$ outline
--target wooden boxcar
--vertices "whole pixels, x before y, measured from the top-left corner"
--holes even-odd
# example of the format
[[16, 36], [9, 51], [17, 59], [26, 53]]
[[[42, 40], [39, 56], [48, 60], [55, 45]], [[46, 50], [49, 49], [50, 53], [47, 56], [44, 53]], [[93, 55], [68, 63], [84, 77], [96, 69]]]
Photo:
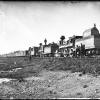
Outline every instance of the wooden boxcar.
[[47, 57], [54, 57], [56, 50], [60, 47], [55, 43], [51, 43], [53, 44], [44, 45], [44, 48], [43, 55]]
[[31, 48], [31, 55], [36, 57], [38, 54], [39, 47], [35, 47], [35, 46]]

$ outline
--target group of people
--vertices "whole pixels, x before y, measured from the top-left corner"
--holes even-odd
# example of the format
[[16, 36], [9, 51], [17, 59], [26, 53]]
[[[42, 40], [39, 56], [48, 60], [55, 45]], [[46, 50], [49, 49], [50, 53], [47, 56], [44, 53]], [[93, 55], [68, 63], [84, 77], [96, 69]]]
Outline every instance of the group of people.
[[80, 46], [77, 45], [75, 52], [74, 56], [75, 54], [75, 57], [81, 56], [79, 57], [85, 56], [85, 45], [80, 44], [82, 45]]
[[70, 49], [69, 56], [72, 57], [82, 57], [86, 55], [85, 52], [85, 45], [80, 44], [82, 45], [80, 46], [77, 45], [75, 49], [71, 48], [73, 49]]

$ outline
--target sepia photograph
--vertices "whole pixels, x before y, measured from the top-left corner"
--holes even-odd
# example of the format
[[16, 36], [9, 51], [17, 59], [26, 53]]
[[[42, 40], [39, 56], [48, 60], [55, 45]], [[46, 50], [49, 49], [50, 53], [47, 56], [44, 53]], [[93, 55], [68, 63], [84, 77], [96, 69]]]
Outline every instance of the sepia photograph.
[[68, 1], [15, 1], [17, 2], [11, 1], [0, 1], [0, 99], [100, 99], [100, 2], [98, 1], [74, 1], [76, 2]]

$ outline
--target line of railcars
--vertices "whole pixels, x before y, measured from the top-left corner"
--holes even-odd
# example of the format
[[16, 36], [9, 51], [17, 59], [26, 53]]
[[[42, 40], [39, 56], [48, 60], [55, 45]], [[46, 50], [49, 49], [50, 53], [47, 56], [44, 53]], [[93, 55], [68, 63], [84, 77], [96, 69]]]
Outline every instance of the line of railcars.
[[[42, 45], [39, 47], [34, 47], [32, 48], [30, 47], [27, 53], [27, 55], [30, 55], [36, 57], [54, 57], [55, 55], [56, 50], [60, 49], [59, 48], [59, 45], [55, 43], [50, 43], [47, 45]], [[30, 48], [31, 48], [31, 49], [30, 50]], [[34, 48], [34, 49], [33, 50], [33, 48]]]
[[[94, 23], [94, 27], [90, 29], [88, 29], [83, 32], [83, 36], [75, 36], [75, 35], [71, 37], [68, 37], [70, 38], [66, 41], [63, 41], [63, 43], [58, 43], [60, 44], [54, 43], [49, 43], [48, 45], [44, 44], [46, 45], [42, 45], [38, 47], [34, 47], [29, 49], [28, 52], [28, 53], [32, 55], [33, 56], [38, 57], [36, 56], [41, 57], [74, 57], [91, 56], [100, 55], [100, 34], [98, 29], [97, 29], [95, 24]], [[29, 53], [30, 51], [31, 53]]]

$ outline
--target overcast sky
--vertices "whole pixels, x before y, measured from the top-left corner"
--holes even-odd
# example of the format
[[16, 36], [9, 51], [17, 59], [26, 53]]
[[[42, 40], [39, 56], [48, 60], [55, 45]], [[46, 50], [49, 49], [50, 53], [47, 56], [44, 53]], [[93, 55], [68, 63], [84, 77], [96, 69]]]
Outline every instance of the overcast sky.
[[74, 3], [68, 2], [0, 2], [0, 54], [8, 53], [9, 52], [19, 50], [24, 50], [28, 49], [29, 46], [39, 46], [39, 43], [43, 43], [44, 45], [44, 39], [47, 38], [47, 42], [49, 43], [54, 41], [55, 42], [59, 41], [61, 35], [65, 35], [66, 39], [71, 36], [74, 35], [82, 35], [85, 30], [94, 26], [93, 25], [95, 22], [97, 27], [100, 31], [100, 2], [78, 2]]

